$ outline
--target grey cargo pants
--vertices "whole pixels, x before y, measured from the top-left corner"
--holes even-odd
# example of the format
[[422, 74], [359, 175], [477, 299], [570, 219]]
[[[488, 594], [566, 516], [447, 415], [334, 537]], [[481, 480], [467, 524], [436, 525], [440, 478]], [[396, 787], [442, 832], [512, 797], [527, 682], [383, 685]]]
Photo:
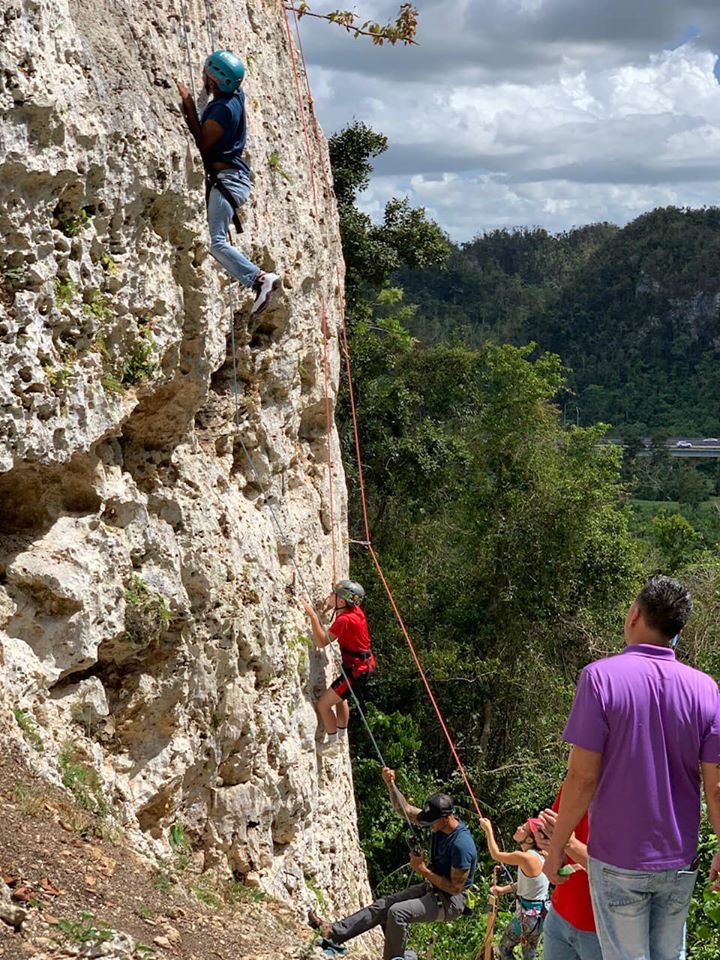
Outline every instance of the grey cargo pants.
[[[385, 935], [384, 960], [393, 960], [404, 957], [409, 924], [423, 922], [452, 921], [463, 913], [467, 896], [463, 893], [452, 896], [430, 892], [424, 882], [409, 887], [397, 893], [382, 897], [348, 917], [331, 924], [330, 939], [337, 943], [343, 943], [379, 925], [383, 927]], [[443, 905], [438, 904], [438, 898]]]

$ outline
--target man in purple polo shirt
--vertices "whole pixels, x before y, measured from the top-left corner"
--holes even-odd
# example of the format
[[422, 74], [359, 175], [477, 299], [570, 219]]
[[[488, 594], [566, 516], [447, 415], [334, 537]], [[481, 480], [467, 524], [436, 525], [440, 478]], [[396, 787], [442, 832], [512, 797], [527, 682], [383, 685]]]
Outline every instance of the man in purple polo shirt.
[[[696, 875], [695, 863], [701, 810], [700, 783], [702, 778], [709, 817], [716, 834], [720, 837], [720, 693], [714, 679], [675, 660], [673, 641], [688, 621], [692, 606], [689, 592], [679, 583], [663, 575], [650, 579], [628, 611], [625, 623], [626, 648], [622, 653], [591, 664], [583, 669], [563, 737], [572, 747], [557, 821], [544, 870], [554, 884], [563, 880], [557, 873], [564, 860], [563, 850], [578, 820], [590, 808], [589, 873], [591, 896], [604, 960], [677, 960], [684, 954], [684, 928]], [[713, 858], [710, 879], [719, 890], [720, 851]]]

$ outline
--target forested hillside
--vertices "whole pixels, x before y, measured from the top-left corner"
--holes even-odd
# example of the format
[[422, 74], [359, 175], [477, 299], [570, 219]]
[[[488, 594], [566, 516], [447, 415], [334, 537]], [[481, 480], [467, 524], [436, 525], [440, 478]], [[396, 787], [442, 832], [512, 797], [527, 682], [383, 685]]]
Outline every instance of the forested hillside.
[[[709, 430], [713, 413], [700, 398], [711, 388], [688, 358], [710, 367], [717, 316], [706, 313], [720, 284], [701, 264], [720, 249], [720, 212], [655, 211], [624, 230], [601, 224], [555, 238], [541, 231], [497, 232], [457, 250], [423, 211], [400, 200], [390, 200], [379, 223], [357, 209], [356, 194], [367, 184], [373, 156], [385, 148], [385, 138], [356, 123], [330, 141], [347, 274], [347, 316], [368, 527], [361, 506], [354, 426], [347, 381], [341, 393], [338, 417], [348, 482], [352, 575], [364, 585], [378, 668], [369, 685], [367, 716], [375, 737], [408, 796], [419, 802], [431, 791], [445, 788], [456, 796], [473, 830], [477, 827], [471, 804], [368, 551], [359, 541], [368, 533], [483, 808], [508, 840], [518, 822], [552, 801], [564, 775], [568, 749], [561, 736], [580, 667], [621, 647], [626, 607], [647, 575], [660, 569], [677, 574], [691, 586], [697, 606], [680, 648], [680, 657], [718, 676], [718, 590], [716, 502], [709, 499], [714, 480], [686, 462], [673, 460], [657, 438], [648, 453], [635, 435], [626, 449], [601, 443], [606, 428], [591, 422], [622, 406], [632, 423], [642, 400], [647, 424], [658, 430], [675, 385], [688, 423]], [[391, 810], [378, 774], [377, 754], [353, 710], [351, 743], [360, 832], [376, 893], [401, 886], [407, 827]], [[687, 928], [691, 960], [720, 960], [720, 906], [699, 887]], [[480, 913], [473, 920], [438, 927], [435, 960], [473, 960], [482, 941], [485, 919]], [[487, 891], [490, 874], [482, 841], [479, 890]], [[432, 932], [418, 924], [412, 942], [421, 952]], [[581, 425], [576, 424], [574, 387], [580, 391]], [[554, 351], [580, 371], [571, 374]], [[627, 503], [632, 491], [649, 499]], [[701, 847], [707, 866], [711, 844]]]
[[684, 210], [671, 207], [652, 211], [621, 229], [609, 224], [596, 224], [554, 236], [541, 229], [491, 232], [452, 250], [447, 266], [402, 271], [399, 282], [418, 309], [407, 323], [413, 334], [426, 343], [458, 341], [473, 347], [490, 340], [521, 345], [535, 341], [540, 351], [556, 352], [570, 371], [567, 381], [568, 392], [560, 398], [567, 418], [587, 425], [600, 421], [612, 424], [621, 434], [630, 424], [647, 433], [718, 435], [720, 417], [720, 209]]

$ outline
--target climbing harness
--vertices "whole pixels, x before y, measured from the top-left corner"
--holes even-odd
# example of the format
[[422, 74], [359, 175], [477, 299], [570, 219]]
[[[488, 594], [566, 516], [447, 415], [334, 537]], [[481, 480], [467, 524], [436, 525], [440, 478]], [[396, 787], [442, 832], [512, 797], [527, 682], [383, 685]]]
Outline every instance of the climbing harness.
[[226, 201], [230, 204], [232, 211], [232, 222], [238, 234], [242, 233], [243, 229], [239, 214], [239, 209], [236, 205], [236, 201], [219, 176], [220, 171], [213, 170], [210, 166], [204, 164], [205, 180], [205, 192], [206, 210], [209, 206], [211, 189], [216, 188]]

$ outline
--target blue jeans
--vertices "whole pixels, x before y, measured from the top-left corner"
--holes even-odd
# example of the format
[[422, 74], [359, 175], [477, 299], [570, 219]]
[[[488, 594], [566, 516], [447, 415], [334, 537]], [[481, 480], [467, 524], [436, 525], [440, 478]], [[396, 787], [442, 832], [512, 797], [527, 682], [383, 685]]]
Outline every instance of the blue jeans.
[[[261, 269], [254, 264], [237, 248], [228, 241], [228, 233], [234, 212], [230, 204], [217, 189], [213, 187], [209, 196], [207, 215], [211, 244], [210, 251], [213, 257], [234, 277], [247, 287], [251, 287]], [[218, 176], [235, 200], [237, 208], [247, 201], [250, 191], [250, 183], [246, 175], [239, 170], [229, 169], [218, 172]]]
[[577, 929], [569, 923], [551, 907], [545, 920], [544, 927], [544, 943], [543, 956], [544, 960], [603, 960], [599, 940], [595, 933]]
[[604, 960], [683, 960], [685, 953], [685, 924], [698, 871], [683, 870], [639, 871], [622, 869], [590, 858], [588, 870], [595, 918]]

